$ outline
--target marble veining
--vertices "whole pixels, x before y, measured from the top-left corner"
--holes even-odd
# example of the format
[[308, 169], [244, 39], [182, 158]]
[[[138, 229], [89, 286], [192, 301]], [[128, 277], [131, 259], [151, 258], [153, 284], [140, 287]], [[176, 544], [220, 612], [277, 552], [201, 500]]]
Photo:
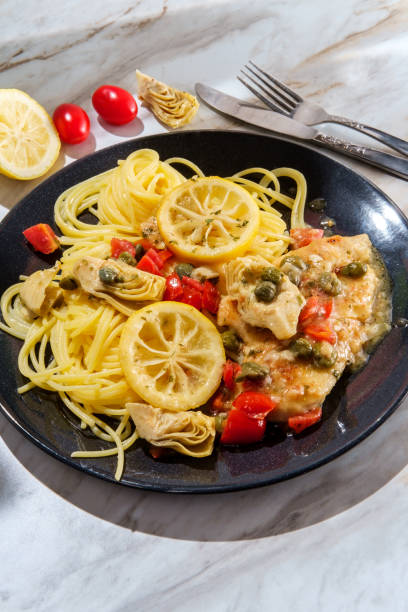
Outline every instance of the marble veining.
[[[0, 416], [0, 536], [0, 611], [70, 612], [81, 609], [90, 612], [177, 611], [246, 612], [256, 610], [347, 612], [407, 611], [408, 601], [405, 585], [407, 538], [404, 519], [408, 512], [408, 404], [406, 399], [393, 416], [364, 442], [332, 463], [294, 480], [257, 490], [206, 496], [178, 496], [144, 492], [105, 483], [63, 465], [36, 448]], [[89, 113], [92, 134], [83, 145], [65, 146], [52, 172], [93, 151], [126, 139], [166, 131], [142, 105], [135, 122], [115, 129], [98, 119], [89, 102], [93, 90], [103, 82], [121, 85], [136, 93], [135, 68], [141, 69], [180, 88], [191, 90], [198, 80], [250, 101], [251, 97], [235, 76], [249, 58], [285, 80], [308, 99], [323, 105], [330, 112], [353, 118], [408, 139], [406, 92], [408, 80], [407, 33], [408, 6], [404, 0], [299, 0], [251, 0], [162, 0], [65, 2], [22, 0], [5, 0], [0, 6], [0, 87], [18, 87], [30, 93], [51, 111], [62, 101], [80, 102]], [[361, 163], [329, 153], [374, 181], [407, 213], [408, 183]], [[21, 184], [0, 176], [0, 204], [9, 209], [43, 179]], [[239, 123], [217, 115], [203, 105], [190, 128], [243, 128]], [[351, 139], [358, 145], [379, 145], [346, 128], [325, 125], [323, 129], [333, 136]]]

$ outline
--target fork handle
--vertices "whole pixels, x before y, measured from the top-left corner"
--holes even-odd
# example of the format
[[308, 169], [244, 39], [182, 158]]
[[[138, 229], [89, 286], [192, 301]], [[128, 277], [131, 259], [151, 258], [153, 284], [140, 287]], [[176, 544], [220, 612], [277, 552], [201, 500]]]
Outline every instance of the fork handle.
[[408, 156], [408, 142], [385, 132], [356, 121], [348, 119], [347, 118], [335, 115], [330, 115], [326, 121], [329, 122], [341, 124], [353, 129], [357, 130], [379, 141], [401, 153]]
[[408, 180], [408, 159], [393, 155], [374, 149], [364, 147], [352, 144], [335, 137], [328, 136], [320, 132], [310, 141], [324, 146], [335, 151], [363, 161], [369, 164], [380, 168], [407, 180]]

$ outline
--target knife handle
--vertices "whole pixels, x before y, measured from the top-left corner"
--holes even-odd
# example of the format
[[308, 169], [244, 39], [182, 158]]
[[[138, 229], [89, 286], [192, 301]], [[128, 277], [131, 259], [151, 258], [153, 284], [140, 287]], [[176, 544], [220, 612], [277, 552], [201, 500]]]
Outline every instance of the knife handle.
[[364, 147], [352, 144], [337, 138], [319, 133], [311, 141], [322, 145], [332, 150], [360, 160], [389, 172], [407, 180], [408, 180], [408, 158], [403, 158], [374, 149]]
[[359, 131], [383, 143], [401, 153], [408, 156], [408, 141], [399, 138], [378, 129], [359, 122], [335, 115], [331, 115], [327, 121], [344, 125], [351, 128]]

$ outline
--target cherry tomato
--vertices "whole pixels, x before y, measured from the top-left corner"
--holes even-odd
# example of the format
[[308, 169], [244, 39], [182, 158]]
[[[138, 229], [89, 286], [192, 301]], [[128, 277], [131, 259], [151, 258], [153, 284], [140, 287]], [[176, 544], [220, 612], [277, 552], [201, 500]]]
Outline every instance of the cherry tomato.
[[119, 87], [108, 85], [102, 85], [93, 93], [92, 100], [92, 104], [99, 115], [108, 123], [116, 125], [120, 125], [128, 123], [136, 117], [138, 110], [137, 104], [133, 96], [127, 91]]
[[66, 103], [58, 106], [55, 110], [53, 116], [54, 123], [62, 141], [69, 144], [77, 144], [84, 141], [88, 137], [90, 129], [90, 122], [87, 113], [78, 105]]

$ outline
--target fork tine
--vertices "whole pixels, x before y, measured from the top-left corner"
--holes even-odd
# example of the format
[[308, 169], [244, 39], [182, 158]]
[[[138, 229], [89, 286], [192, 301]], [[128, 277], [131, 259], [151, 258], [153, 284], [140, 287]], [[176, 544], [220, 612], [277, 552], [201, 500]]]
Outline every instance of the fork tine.
[[267, 106], [271, 108], [273, 110], [282, 114], [289, 116], [289, 113], [288, 113], [280, 107], [274, 104], [268, 99], [263, 96], [259, 91], [254, 88], [243, 79], [239, 76], [237, 76], [237, 79], [249, 90], [259, 99]]
[[287, 94], [291, 96], [298, 102], [302, 102], [303, 98], [297, 94], [294, 90], [291, 90], [288, 86], [281, 82], [277, 79], [260, 68], [251, 60], [248, 60], [250, 64], [267, 78], [280, 88]]
[[[266, 98], [262, 95], [262, 100], [266, 105], [271, 106], [273, 104], [270, 99], [272, 98], [278, 107], [279, 112], [284, 112], [288, 114], [294, 109], [294, 106], [291, 106], [285, 103], [280, 97], [276, 97], [272, 92], [273, 91], [269, 85], [267, 89], [260, 83], [253, 79], [250, 75], [246, 74], [243, 70], [241, 70], [242, 74], [249, 79], [260, 89], [269, 97]], [[259, 99], [262, 94], [255, 92]]]
[[[279, 103], [285, 107], [289, 111], [293, 111], [296, 107], [297, 103], [292, 99], [288, 98], [283, 92], [278, 89], [273, 84], [269, 83], [254, 71], [250, 66], [246, 65], [245, 68], [251, 72], [258, 80], [265, 84], [268, 89], [275, 94], [275, 101], [279, 100]], [[269, 91], [264, 90], [266, 94]], [[272, 96], [272, 92], [268, 94]]]

